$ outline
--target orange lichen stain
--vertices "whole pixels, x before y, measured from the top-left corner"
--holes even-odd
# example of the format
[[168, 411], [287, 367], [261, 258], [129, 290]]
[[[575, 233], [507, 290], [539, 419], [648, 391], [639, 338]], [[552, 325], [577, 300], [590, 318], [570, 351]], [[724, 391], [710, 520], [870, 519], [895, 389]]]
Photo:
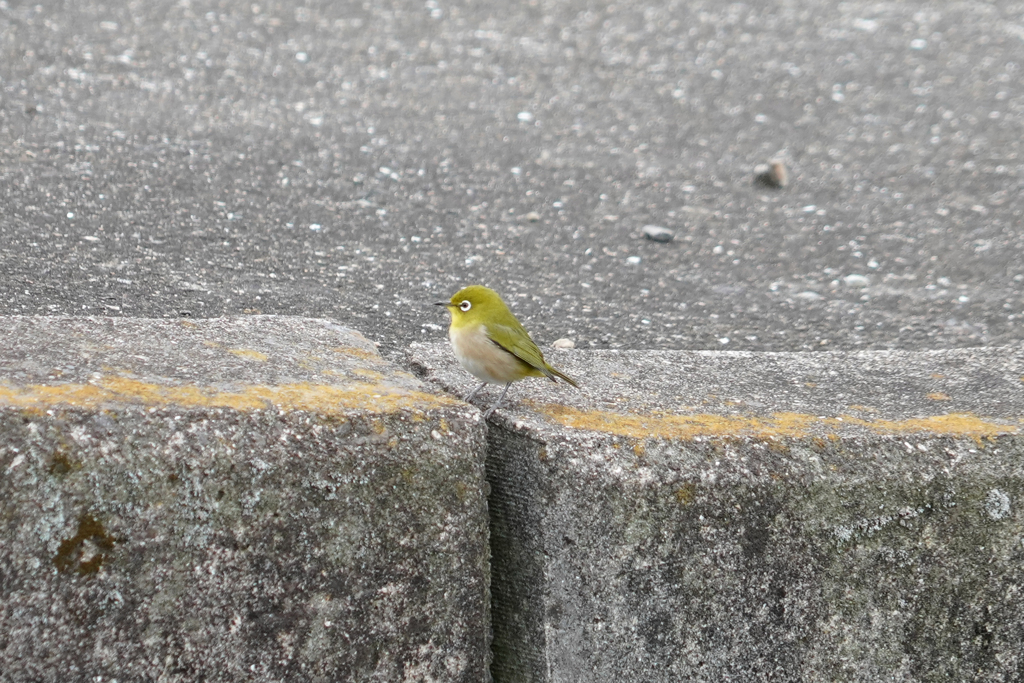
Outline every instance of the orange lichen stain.
[[314, 372], [319, 372], [326, 375], [334, 376], [345, 377], [346, 373], [337, 371], [324, 367], [324, 360], [321, 356], [317, 356], [305, 354], [295, 360], [297, 366], [302, 369]]
[[946, 375], [939, 373], [934, 373], [930, 375], [931, 378], [936, 379], [944, 379]]
[[346, 356], [352, 356], [366, 360], [378, 361], [382, 360], [379, 354], [373, 351], [358, 347], [353, 347], [344, 346], [340, 347], [336, 347], [330, 350]]
[[677, 490], [675, 495], [677, 502], [687, 507], [694, 499], [696, 491], [696, 484], [690, 482], [686, 482]]
[[264, 362], [268, 360], [268, 356], [262, 352], [246, 349], [227, 349], [228, 352], [239, 357]]
[[245, 412], [264, 409], [299, 410], [324, 414], [340, 414], [350, 410], [363, 410], [375, 413], [385, 413], [404, 408], [420, 408], [459, 404], [453, 398], [378, 384], [358, 383], [341, 386], [300, 383], [273, 386], [263, 385], [246, 385], [229, 390], [187, 384], [175, 385], [158, 384], [117, 376], [105, 376], [89, 384], [30, 385], [15, 387], [0, 385], [0, 404], [32, 410], [39, 410], [58, 405], [105, 409], [112, 404], [139, 404], [147, 406], [197, 408], [229, 408]]
[[984, 419], [969, 413], [942, 415], [900, 420], [865, 419], [847, 415], [836, 417], [821, 417], [803, 413], [778, 412], [768, 416], [717, 415], [713, 414], [661, 415], [622, 414], [603, 411], [582, 411], [556, 404], [535, 404], [535, 409], [552, 421], [571, 428], [608, 433], [639, 439], [657, 438], [672, 439], [688, 439], [700, 436], [747, 436], [757, 438], [828, 436], [846, 427], [860, 427], [880, 434], [893, 435], [927, 433], [977, 438], [1019, 433], [1016, 426]]
[[269, 357], [265, 354], [258, 351], [247, 349], [235, 348], [237, 349], [225, 348], [221, 343], [207, 340], [203, 342], [204, 346], [215, 349], [222, 349], [234, 355], [244, 358], [265, 362]]
[[951, 400], [949, 395], [941, 392], [932, 392], [927, 394], [927, 398], [937, 401], [944, 401]]
[[867, 406], [854, 404], [854, 405], [849, 405], [847, 409], [860, 412], [877, 413], [877, 409]]

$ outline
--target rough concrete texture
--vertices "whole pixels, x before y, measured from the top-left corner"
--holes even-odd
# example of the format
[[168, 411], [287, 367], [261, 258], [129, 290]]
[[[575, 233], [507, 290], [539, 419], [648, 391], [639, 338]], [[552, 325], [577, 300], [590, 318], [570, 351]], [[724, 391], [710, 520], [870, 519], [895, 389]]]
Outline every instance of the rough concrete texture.
[[[391, 352], [440, 336], [444, 313], [421, 308], [476, 282], [499, 290], [529, 329], [548, 339], [570, 337], [578, 348], [796, 350], [962, 348], [1024, 341], [1024, 21], [1020, 1], [796, 0], [745, 3], [716, 0], [30, 0], [0, 0], [0, 313], [194, 318], [260, 312], [346, 320]], [[782, 190], [755, 183], [755, 167], [775, 159], [785, 162], [791, 182]], [[641, 237], [647, 223], [672, 229], [677, 238], [663, 245]]]
[[[786, 354], [687, 352], [548, 351], [550, 361], [581, 381], [581, 392], [543, 381], [515, 385], [510, 408], [499, 410], [490, 425], [489, 453], [495, 681], [1004, 681], [1024, 678], [1024, 439], [1024, 352], [1004, 348], [965, 351]], [[448, 389], [460, 392], [473, 384], [442, 344], [414, 348], [413, 367]]]
[[131, 319], [13, 317], [0, 320], [0, 655], [0, 681], [478, 681], [485, 677], [489, 655], [488, 560], [482, 421], [466, 405], [426, 392], [419, 380], [384, 361], [361, 335], [326, 321], [268, 317], [182, 321]]

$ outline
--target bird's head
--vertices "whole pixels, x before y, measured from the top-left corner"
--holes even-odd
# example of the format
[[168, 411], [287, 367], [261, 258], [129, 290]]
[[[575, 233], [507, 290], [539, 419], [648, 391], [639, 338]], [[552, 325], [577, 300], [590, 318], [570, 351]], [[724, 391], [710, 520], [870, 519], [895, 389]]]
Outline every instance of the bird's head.
[[451, 315], [453, 326], [457, 327], [482, 322], [487, 322], [490, 318], [501, 317], [504, 312], [508, 310], [501, 298], [494, 290], [478, 285], [472, 285], [462, 289], [452, 296], [449, 302], [438, 302], [434, 305], [444, 306]]

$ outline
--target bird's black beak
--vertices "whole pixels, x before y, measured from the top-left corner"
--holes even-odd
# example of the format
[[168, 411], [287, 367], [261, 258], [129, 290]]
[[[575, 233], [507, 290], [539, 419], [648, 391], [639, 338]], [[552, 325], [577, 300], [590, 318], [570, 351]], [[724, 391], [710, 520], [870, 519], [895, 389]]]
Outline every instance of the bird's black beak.
[[450, 302], [443, 301], [439, 301], [441, 302], [434, 302], [433, 305], [438, 306], [448, 306]]

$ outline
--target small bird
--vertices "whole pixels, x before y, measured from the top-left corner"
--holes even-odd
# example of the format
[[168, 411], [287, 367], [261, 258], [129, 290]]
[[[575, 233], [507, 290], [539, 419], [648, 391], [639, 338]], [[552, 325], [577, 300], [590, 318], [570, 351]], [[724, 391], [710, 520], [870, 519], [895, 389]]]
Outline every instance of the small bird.
[[483, 382], [463, 399], [468, 401], [488, 383], [506, 384], [498, 401], [483, 414], [485, 418], [489, 417], [501, 403], [512, 383], [528, 376], [547, 377], [554, 381], [559, 378], [577, 388], [575, 381], [546, 362], [540, 350], [497, 292], [484, 286], [473, 285], [461, 289], [447, 302], [437, 302], [436, 305], [446, 307], [451, 316], [449, 338], [458, 361], [470, 373]]

